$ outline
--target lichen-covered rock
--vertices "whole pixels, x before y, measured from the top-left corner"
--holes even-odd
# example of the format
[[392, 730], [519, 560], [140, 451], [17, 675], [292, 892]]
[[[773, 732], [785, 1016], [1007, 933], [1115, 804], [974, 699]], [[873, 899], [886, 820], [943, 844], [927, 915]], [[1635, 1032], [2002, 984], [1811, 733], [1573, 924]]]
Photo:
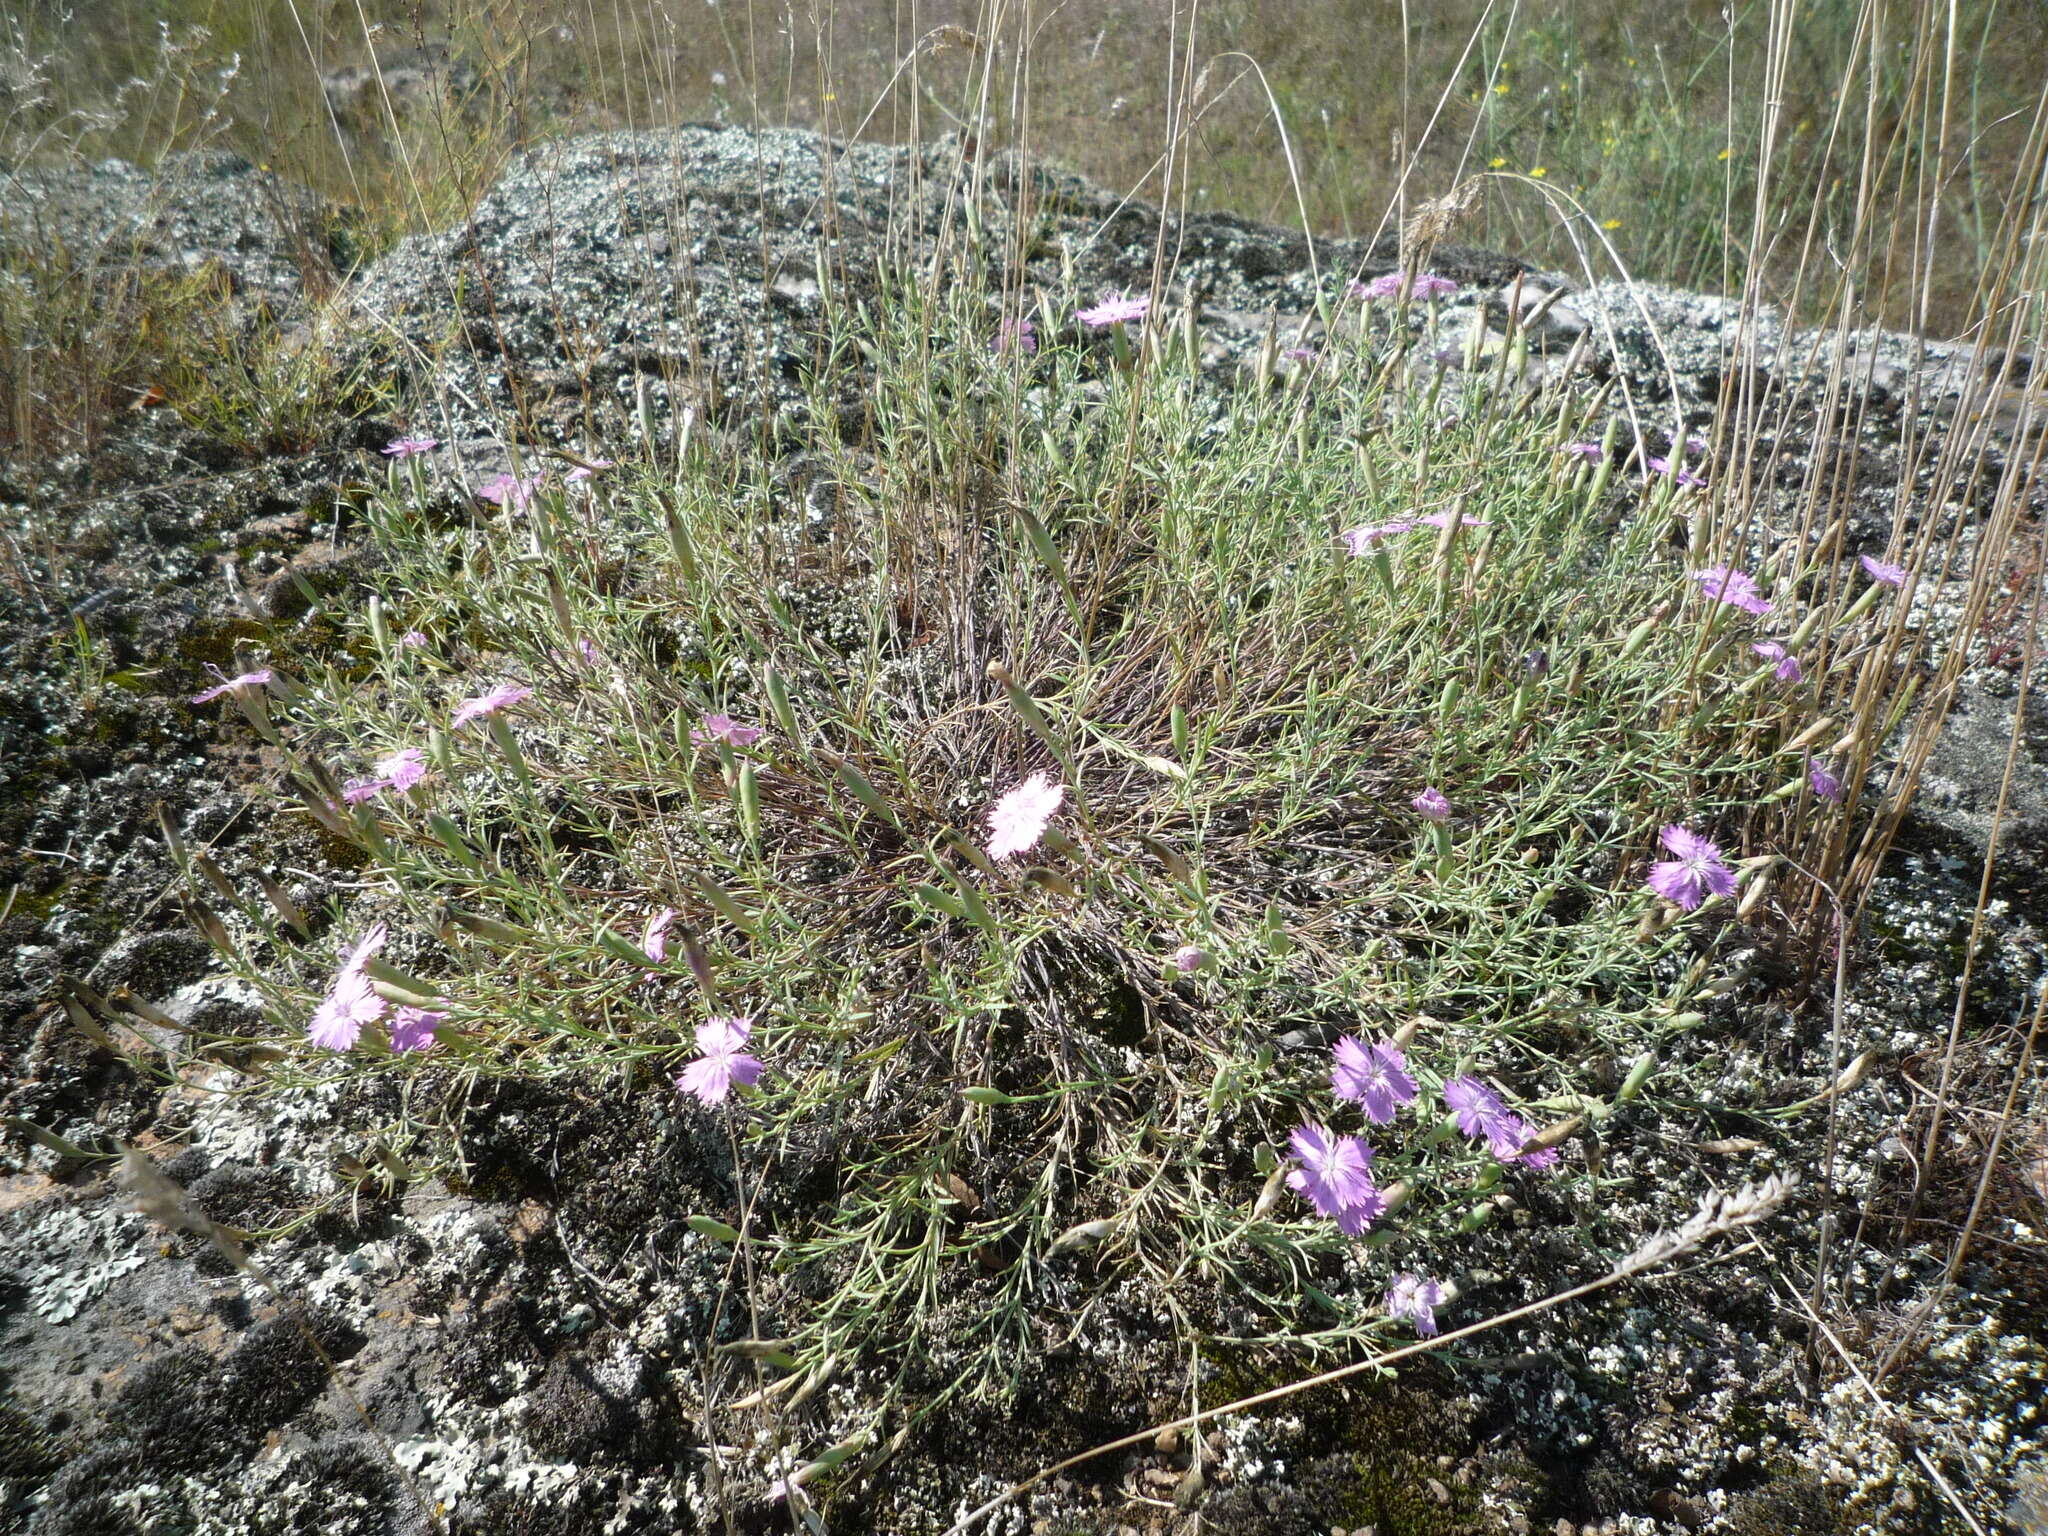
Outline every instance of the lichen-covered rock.
[[1993, 851], [1994, 822], [1997, 828], [1996, 848], [2003, 880], [2001, 892], [2038, 910], [2048, 909], [2048, 701], [2037, 690], [2026, 701], [2024, 726], [2016, 732], [2017, 681], [1986, 668], [1951, 708], [1914, 806], [1914, 816], [1949, 833], [1980, 858]]
[[[350, 297], [377, 334], [394, 333], [433, 365], [408, 381], [414, 424], [452, 441], [494, 437], [513, 421], [531, 443], [585, 446], [616, 440], [650, 422], [666, 437], [686, 408], [701, 420], [737, 425], [767, 413], [795, 426], [810, 408], [807, 389], [829, 285], [841, 300], [874, 296], [893, 257], [889, 229], [974, 246], [984, 259], [992, 336], [1005, 282], [1063, 291], [1070, 271], [1082, 293], [1148, 286], [1161, 230], [1178, 254], [1173, 289], [1236, 338], [1227, 359], [1256, 347], [1270, 322], [1297, 329], [1336, 280], [1391, 270], [1395, 242], [1316, 240], [1218, 213], [1174, 221], [1044, 164], [1006, 155], [990, 167], [989, 215], [969, 237], [956, 208], [972, 174], [950, 139], [922, 148], [838, 142], [794, 131], [689, 126], [664, 131], [597, 135], [540, 144], [523, 155], [457, 228], [405, 241], [351, 284]], [[1434, 253], [1433, 268], [1466, 283], [1499, 285], [1522, 267], [1502, 254], [1446, 245]], [[472, 484], [485, 466], [463, 460]]]
[[75, 265], [116, 269], [132, 265], [184, 273], [213, 269], [247, 302], [285, 311], [302, 299], [309, 265], [331, 286], [336, 266], [328, 238], [336, 215], [310, 191], [226, 151], [205, 150], [170, 153], [150, 170], [113, 158], [88, 167], [22, 168], [0, 178], [0, 258], [10, 252], [61, 253]]
[[213, 970], [217, 958], [207, 942], [194, 933], [171, 931], [128, 934], [111, 946], [93, 967], [87, 979], [102, 992], [123, 985], [148, 998], [168, 996], [186, 984], [200, 980]]

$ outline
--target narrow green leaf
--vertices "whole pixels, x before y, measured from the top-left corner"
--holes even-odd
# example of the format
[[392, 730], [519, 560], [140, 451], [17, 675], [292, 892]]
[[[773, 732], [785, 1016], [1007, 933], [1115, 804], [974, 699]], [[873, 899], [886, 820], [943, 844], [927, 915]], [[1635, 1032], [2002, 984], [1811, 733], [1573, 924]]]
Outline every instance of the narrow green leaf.
[[159, 829], [166, 848], [175, 864], [181, 867], [188, 863], [188, 851], [178, 830], [175, 819], [164, 802], [157, 802], [156, 813]]
[[945, 836], [945, 841], [949, 849], [972, 865], [984, 875], [992, 880], [998, 878], [999, 873], [995, 865], [978, 845], [960, 834], [948, 832]]
[[1, 1123], [63, 1157], [80, 1160], [87, 1160], [106, 1155], [89, 1152], [55, 1133], [15, 1116], [6, 1116]]
[[838, 776], [847, 789], [870, 811], [891, 825], [900, 825], [895, 812], [882, 798], [873, 785], [852, 762], [842, 761], [838, 768]]
[[1071, 1227], [1056, 1237], [1048, 1249], [1048, 1257], [1058, 1256], [1082, 1247], [1091, 1246], [1109, 1236], [1115, 1230], [1116, 1222], [1104, 1219], [1081, 1223]]
[[761, 804], [757, 768], [751, 760], [740, 764], [738, 776], [738, 800], [743, 834], [751, 845], [759, 842], [761, 828]]
[[218, 915], [210, 906], [196, 896], [185, 898], [183, 905], [189, 921], [223, 956], [232, 958], [237, 954], [231, 938]]
[[240, 895], [216, 862], [204, 853], [193, 854], [191, 865], [206, 881], [225, 902], [234, 907], [242, 905]]
[[1184, 856], [1164, 841], [1148, 834], [1140, 834], [1139, 841], [1144, 848], [1165, 865], [1171, 878], [1177, 882], [1186, 883], [1191, 879], [1192, 870]]
[[507, 946], [513, 946], [529, 941], [533, 936], [530, 930], [521, 929], [487, 917], [457, 910], [449, 913], [449, 920], [466, 931], [489, 942]]
[[63, 1001], [63, 1007], [74, 1026], [97, 1046], [111, 1054], [118, 1056], [123, 1054], [110, 1035], [106, 1032], [77, 999], [67, 996]]
[[698, 570], [693, 542], [680, 514], [672, 507], [665, 507], [664, 514], [666, 535], [671, 553], [687, 582], [693, 585], [698, 581]]
[[[769, 1360], [778, 1355], [785, 1355], [795, 1340], [787, 1338], [765, 1340], [748, 1338], [733, 1340], [715, 1346], [715, 1353], [724, 1356], [752, 1360]], [[733, 1232], [735, 1240], [738, 1234]]]
[[718, 881], [703, 873], [694, 873], [694, 882], [707, 901], [730, 923], [751, 936], [756, 931], [753, 918]]
[[373, 989], [390, 1000], [403, 1006], [422, 1007], [434, 1006], [439, 1000], [439, 989], [434, 983], [415, 977], [375, 957], [371, 957], [363, 962], [363, 968], [371, 980]]
[[994, 933], [997, 928], [974, 885], [958, 872], [948, 868], [946, 872], [954, 887], [966, 918], [987, 932]]
[[613, 931], [609, 926], [600, 926], [596, 936], [600, 946], [614, 956], [642, 969], [652, 964], [644, 949], [637, 943]]
[[467, 842], [459, 828], [444, 814], [435, 811], [427, 816], [428, 829], [456, 861], [480, 876], [484, 873], [480, 859]]
[[1145, 753], [1105, 733], [1097, 732], [1096, 739], [1101, 745], [1127, 760], [1137, 763], [1153, 772], [1184, 783], [1190, 775], [1180, 764], [1159, 755]]
[[301, 938], [310, 938], [311, 930], [305, 917], [284, 887], [274, 879], [259, 869], [254, 875], [266, 899], [282, 921], [298, 933]]
[[798, 744], [797, 723], [787, 689], [786, 681], [778, 669], [768, 668], [765, 674], [764, 684], [772, 712], [784, 736], [793, 748]]
[[1002, 683], [1009, 703], [1030, 731], [1061, 764], [1072, 778], [1070, 759], [1065, 742], [1058, 736], [1032, 696], [1014, 681], [1006, 677]]
[[821, 1452], [808, 1466], [814, 1471], [821, 1472], [841, 1465], [850, 1457], [862, 1450], [868, 1444], [869, 1436], [863, 1431]]
[[1070, 603], [1077, 601], [1067, 568], [1056, 546], [1042, 523], [1029, 509], [1019, 507], [1016, 515], [1039, 561], [1059, 585]]
[[1081, 894], [1078, 888], [1062, 874], [1044, 867], [1033, 867], [1025, 872], [1025, 879], [1034, 886], [1070, 899], [1079, 899]]

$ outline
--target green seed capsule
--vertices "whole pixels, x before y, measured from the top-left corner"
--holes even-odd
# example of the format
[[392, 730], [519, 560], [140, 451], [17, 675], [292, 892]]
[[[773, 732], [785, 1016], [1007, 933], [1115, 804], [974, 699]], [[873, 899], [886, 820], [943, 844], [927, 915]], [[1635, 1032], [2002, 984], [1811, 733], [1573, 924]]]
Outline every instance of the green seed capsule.
[[738, 779], [738, 796], [743, 832], [749, 843], [757, 843], [760, 837], [761, 813], [758, 778], [755, 764], [750, 761], [741, 764]]
[[1630, 1070], [1616, 1095], [1616, 1102], [1628, 1102], [1636, 1096], [1653, 1073], [1655, 1065], [1654, 1053], [1645, 1052], [1632, 1063]]
[[785, 736], [793, 747], [796, 743], [797, 731], [796, 722], [784, 678], [779, 671], [771, 668], [765, 672], [765, 686], [772, 711]]
[[1456, 1229], [1459, 1234], [1469, 1234], [1478, 1230], [1492, 1219], [1494, 1208], [1491, 1203], [1483, 1203], [1470, 1209], [1460, 1220]]

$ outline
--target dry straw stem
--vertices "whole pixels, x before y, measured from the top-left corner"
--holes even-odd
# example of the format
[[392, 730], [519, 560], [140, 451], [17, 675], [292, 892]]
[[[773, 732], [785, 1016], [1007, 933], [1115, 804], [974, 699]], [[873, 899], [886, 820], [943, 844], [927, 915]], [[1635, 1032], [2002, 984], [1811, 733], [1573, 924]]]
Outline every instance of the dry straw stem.
[[1231, 1417], [1304, 1392], [1393, 1364], [1582, 1299], [1674, 1261], [1714, 1237], [1755, 1227], [1777, 1212], [1797, 1186], [1797, 1175], [1771, 1176], [1759, 1184], [1746, 1184], [1731, 1194], [1718, 1191], [1704, 1198], [1694, 1215], [1677, 1228], [1653, 1235], [1598, 1279], [1447, 1333], [1248, 1397], [1161, 1423], [1094, 1447], [1047, 1466], [956, 1520], [943, 1536], [963, 1536], [996, 1511], [1048, 1479], [1103, 1456], [1149, 1444], [1168, 1432], [1196, 1432], [1203, 1422]]
[[[1900, 677], [1910, 677], [1932, 640], [1931, 626], [1907, 627], [1908, 600], [1915, 587], [1955, 577], [1966, 583], [1956, 638], [1923, 691], [1925, 700], [1874, 815], [1853, 843], [1847, 825], [1816, 836], [1806, 858], [1861, 903], [1911, 801], [1970, 657], [1969, 636], [1979, 633], [2043, 463], [2043, 435], [2035, 421], [2024, 422], [1998, 473], [1991, 515], [1976, 543], [1972, 568], [1957, 569], [1967, 518], [1921, 518], [1919, 536], [1896, 556], [1912, 576], [1857, 674], [1849, 717], [1854, 726], [1853, 761], [1844, 776], [1857, 796], [1890, 724]], [[2029, 194], [2048, 162], [2048, 115], [2037, 107], [2023, 152], [2017, 156], [1975, 304], [1970, 377], [2007, 382], [2015, 359], [2040, 349], [2039, 308], [2002, 297], [2039, 287], [2044, 247], [2041, 210]], [[1811, 456], [1798, 494], [1803, 516], [1797, 542], [1819, 561], [1839, 555], [1848, 525], [1846, 498], [1870, 400], [1845, 360], [1854, 325], [1884, 301], [1894, 279], [1888, 264], [1874, 296], [1843, 279], [1818, 306], [1833, 314], [1831, 331], [1813, 333], [1812, 348], [1832, 342], [1824, 417], [1839, 403], [1854, 407], [1832, 451]], [[1961, 410], [1949, 431], [1928, 434], [1909, 410], [1903, 422], [1903, 466], [1894, 492], [1894, 523], [1907, 525], [1911, 498], [1933, 508], [1967, 501], [1990, 467], [1992, 412]], [[1855, 222], [1846, 243], [1853, 254], [1902, 228], [1917, 231], [1904, 279], [1925, 291], [1939, 247], [1931, 238], [1940, 210], [1932, 186], [1901, 169], [1890, 183], [1897, 142], [1881, 151], [1867, 140]], [[1767, 396], [1749, 394], [1756, 369], [1740, 368], [1726, 374], [1736, 398], [1724, 393], [1723, 410], [1743, 444], [1782, 439], [1799, 403], [1779, 390], [1772, 417]], [[1936, 123], [1945, 144], [1951, 108], [1944, 75], [1936, 98], [1923, 75], [1897, 133], [1921, 118]], [[1787, 312], [1800, 309], [1807, 272], [1829, 270], [1816, 256], [1822, 212], [1817, 191]], [[1748, 319], [1760, 304], [1763, 278], [1755, 265], [1745, 273], [1743, 336], [1756, 338]], [[1741, 499], [1751, 505], [1755, 464], [1741, 460]], [[1946, 37], [1943, 24], [1930, 20], [1925, 38]], [[1747, 521], [1725, 531], [1736, 539], [1750, 533]], [[1875, 26], [1867, 8], [1858, 25]]]
[[[2022, 742], [2031, 686], [2036, 666], [2044, 600], [2048, 593], [2048, 561], [2037, 573], [2032, 609], [2028, 620], [2011, 734], [1990, 829], [1948, 1037], [1943, 1051], [1932, 1114], [1917, 1165], [1915, 1184], [1901, 1240], [1908, 1235], [1924, 1196], [1931, 1168], [1940, 1151], [1939, 1137], [1944, 1121], [1992, 887], [1992, 883]], [[1900, 1346], [1895, 1346], [1878, 1370], [1880, 1380], [1896, 1361]]]

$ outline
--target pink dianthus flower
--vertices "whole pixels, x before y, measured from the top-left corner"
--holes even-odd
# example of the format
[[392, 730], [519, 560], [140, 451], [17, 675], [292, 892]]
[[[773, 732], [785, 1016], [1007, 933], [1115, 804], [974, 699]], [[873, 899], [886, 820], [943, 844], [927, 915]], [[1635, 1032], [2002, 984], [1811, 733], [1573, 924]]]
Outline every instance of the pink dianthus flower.
[[1339, 535], [1347, 544], [1350, 554], [1356, 557], [1371, 554], [1384, 539], [1411, 531], [1416, 526], [1413, 520], [1397, 520], [1382, 524], [1362, 526], [1346, 530]]
[[1697, 909], [1709, 895], [1728, 896], [1735, 890], [1735, 874], [1722, 860], [1717, 844], [1681, 826], [1669, 825], [1660, 830], [1660, 840], [1675, 858], [1654, 864], [1647, 881], [1651, 890], [1687, 911]]
[[429, 1049], [435, 1044], [435, 1030], [447, 1020], [445, 1011], [423, 1009], [415, 1006], [400, 1006], [393, 1012], [388, 1029], [391, 1048], [395, 1052], [407, 1052]]
[[1346, 1235], [1358, 1235], [1385, 1209], [1385, 1199], [1370, 1176], [1372, 1149], [1358, 1137], [1334, 1136], [1321, 1125], [1305, 1124], [1292, 1133], [1289, 1147], [1301, 1165], [1289, 1173], [1286, 1183], [1325, 1215], [1335, 1218]]
[[695, 1041], [701, 1056], [674, 1079], [679, 1091], [691, 1094], [708, 1107], [726, 1101], [735, 1084], [756, 1085], [765, 1070], [761, 1060], [742, 1051], [752, 1032], [752, 1018], [740, 1016], [713, 1017], [696, 1028]]
[[662, 964], [667, 961], [666, 930], [680, 914], [674, 908], [665, 908], [649, 919], [644, 932], [642, 948], [651, 963]]
[[1777, 642], [1766, 641], [1752, 644], [1752, 649], [1755, 654], [1775, 663], [1774, 674], [1779, 681], [1799, 683], [1803, 677], [1803, 668], [1798, 659]]
[[1443, 1287], [1438, 1281], [1411, 1274], [1403, 1274], [1396, 1277], [1386, 1296], [1385, 1304], [1390, 1317], [1410, 1320], [1419, 1337], [1434, 1337], [1438, 1331], [1434, 1309], [1443, 1303], [1445, 1296]]
[[1733, 605], [1751, 614], [1762, 615], [1772, 611], [1773, 605], [1762, 598], [1754, 578], [1734, 567], [1716, 567], [1692, 573], [1694, 579], [1699, 582], [1702, 595], [1709, 599]]
[[313, 1043], [329, 1050], [345, 1051], [355, 1044], [363, 1028], [383, 1016], [389, 1004], [373, 990], [365, 968], [369, 959], [381, 949], [389, 936], [386, 925], [380, 922], [372, 926], [348, 954], [332, 980], [329, 991], [309, 1021], [308, 1034]]
[[[1382, 275], [1367, 283], [1352, 282], [1347, 289], [1352, 296], [1370, 300], [1383, 300], [1399, 298], [1407, 275], [1397, 270]], [[1454, 295], [1458, 290], [1458, 283], [1431, 273], [1422, 273], [1414, 278], [1410, 292], [1410, 297], [1425, 300]]]
[[1542, 1148], [1525, 1154], [1521, 1150], [1530, 1138], [1530, 1129], [1522, 1116], [1508, 1109], [1496, 1092], [1478, 1078], [1463, 1076], [1447, 1080], [1442, 1091], [1446, 1106], [1452, 1110], [1458, 1130], [1470, 1139], [1485, 1139], [1496, 1160], [1536, 1168], [1552, 1167], [1560, 1158], [1556, 1148]]
[[1356, 1037], [1344, 1036], [1335, 1043], [1331, 1086], [1336, 1097], [1360, 1102], [1368, 1118], [1377, 1125], [1392, 1122], [1399, 1105], [1412, 1101], [1418, 1092], [1414, 1078], [1405, 1071], [1405, 1054], [1392, 1042], [1380, 1042], [1369, 1046]]
[[1442, 1094], [1446, 1107], [1452, 1111], [1458, 1130], [1468, 1137], [1477, 1138], [1488, 1134], [1487, 1127], [1505, 1113], [1505, 1106], [1491, 1088], [1475, 1077], [1461, 1076], [1447, 1080], [1443, 1085]]
[[1411, 807], [1426, 819], [1435, 822], [1443, 822], [1449, 817], [1452, 807], [1440, 790], [1432, 786], [1426, 788], [1412, 799]]
[[1505, 1109], [1486, 1126], [1489, 1148], [1498, 1161], [1535, 1168], [1544, 1168], [1556, 1165], [1561, 1155], [1556, 1147], [1539, 1148], [1525, 1153], [1521, 1150], [1527, 1143], [1532, 1133], [1531, 1128], [1520, 1114]]
[[1063, 803], [1065, 790], [1044, 771], [1031, 776], [999, 798], [989, 813], [990, 837], [986, 850], [990, 858], [1005, 859], [1027, 851], [1038, 843], [1048, 825]]
[[763, 734], [763, 729], [756, 726], [739, 724], [726, 714], [713, 712], [704, 716], [701, 726], [691, 729], [692, 744], [700, 747], [721, 744], [733, 747], [747, 747], [759, 740]]
[[511, 684], [500, 684], [484, 694], [465, 700], [458, 706], [451, 719], [451, 728], [459, 729], [477, 719], [491, 716], [530, 697], [533, 689]]
[[1013, 351], [1028, 355], [1036, 353], [1037, 345], [1034, 320], [1026, 316], [1004, 317], [999, 323], [996, 334], [991, 344], [991, 350], [998, 355]]
[[374, 766], [374, 772], [390, 788], [402, 793], [410, 790], [424, 779], [427, 771], [423, 749], [407, 746], [378, 760]]
[[1077, 312], [1076, 318], [1092, 330], [1142, 320], [1149, 311], [1150, 296], [1105, 295], [1097, 305]]
[[503, 472], [478, 486], [475, 493], [479, 499], [515, 511], [523, 510], [530, 505], [541, 486], [543, 477], [538, 472], [522, 477]]
[[1653, 473], [1671, 476], [1681, 487], [1700, 488], [1708, 484], [1704, 478], [1685, 469], [1682, 462], [1675, 462], [1669, 458], [1652, 456], [1646, 460], [1646, 467]]
[[207, 669], [218, 681], [217, 685], [192, 697], [191, 703], [197, 704], [208, 703], [228, 693], [260, 688], [271, 683], [273, 675], [272, 670], [267, 668], [258, 669], [230, 678], [226, 677], [218, 667], [208, 664]]

